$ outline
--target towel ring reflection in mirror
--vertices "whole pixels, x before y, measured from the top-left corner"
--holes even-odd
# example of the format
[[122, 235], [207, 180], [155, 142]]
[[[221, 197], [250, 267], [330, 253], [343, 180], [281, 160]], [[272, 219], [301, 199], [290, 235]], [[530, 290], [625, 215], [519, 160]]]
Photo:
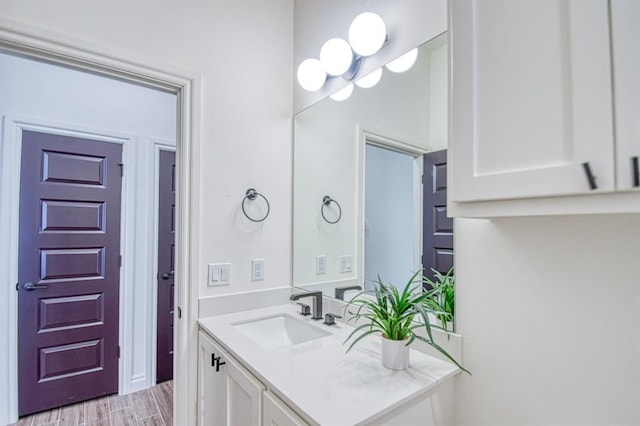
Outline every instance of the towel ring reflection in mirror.
[[[341, 206], [338, 202], [327, 195], [326, 194], [323, 198], [322, 202], [321, 211], [322, 216], [325, 221], [330, 224], [335, 224], [339, 222], [341, 218], [342, 214]], [[325, 215], [325, 207], [328, 207], [331, 203], [335, 203], [338, 209], [338, 216], [336, 220], [334, 221], [329, 220]]]
[[[246, 192], [242, 202], [242, 210], [244, 214], [250, 221], [255, 222], [261, 222], [265, 220], [268, 216], [270, 212], [270, 206], [269, 202], [266, 197], [258, 192], [254, 188], [249, 188]], [[258, 197], [262, 198], [266, 204], [267, 210], [263, 217], [259, 219], [255, 219], [250, 216], [247, 212], [245, 207], [245, 203], [249, 200], [254, 202]]]

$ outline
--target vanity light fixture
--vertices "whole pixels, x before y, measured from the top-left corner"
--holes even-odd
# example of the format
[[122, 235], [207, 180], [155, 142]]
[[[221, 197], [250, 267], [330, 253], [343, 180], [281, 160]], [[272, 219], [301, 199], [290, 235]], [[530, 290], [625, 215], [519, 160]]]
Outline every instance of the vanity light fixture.
[[354, 86], [351, 82], [350, 84], [330, 96], [330, 98], [336, 101], [343, 101], [349, 98], [353, 92]]
[[338, 76], [343, 74], [348, 71], [352, 64], [353, 60], [353, 52], [349, 44], [345, 40], [338, 38], [332, 38], [323, 45], [320, 51], [320, 61], [326, 73], [330, 76]]
[[369, 74], [355, 81], [356, 85], [362, 88], [369, 88], [373, 87], [380, 81], [382, 74], [382, 68], [378, 68]]
[[400, 73], [404, 72], [408, 70], [415, 64], [418, 54], [418, 50], [419, 49], [415, 48], [385, 65], [391, 71], [396, 73]]
[[319, 90], [325, 83], [327, 75], [321, 63], [318, 59], [312, 58], [311, 59], [307, 59], [300, 64], [297, 71], [297, 78], [299, 83], [303, 89], [313, 92]]
[[371, 12], [366, 12], [357, 16], [352, 22], [349, 28], [348, 36], [350, 44], [355, 53], [363, 57], [370, 56], [378, 52], [388, 39], [386, 31], [386, 27], [384, 22], [380, 16]]
[[[380, 16], [371, 12], [366, 12], [357, 16], [352, 22], [349, 28], [348, 35], [349, 42], [339, 38], [333, 38], [324, 43], [321, 49], [319, 59], [311, 58], [304, 60], [297, 69], [297, 78], [300, 85], [303, 89], [313, 92], [321, 89], [328, 78], [340, 76], [347, 81], [353, 80], [359, 72], [364, 57], [370, 56], [376, 53], [387, 43], [388, 39], [384, 22]], [[360, 85], [360, 87], [372, 87], [376, 82], [368, 86]]]

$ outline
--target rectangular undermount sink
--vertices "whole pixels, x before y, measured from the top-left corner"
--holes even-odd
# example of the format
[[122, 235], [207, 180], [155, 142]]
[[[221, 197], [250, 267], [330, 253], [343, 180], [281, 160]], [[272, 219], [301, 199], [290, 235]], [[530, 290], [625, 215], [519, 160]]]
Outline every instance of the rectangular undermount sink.
[[233, 323], [232, 326], [265, 348], [270, 349], [295, 345], [331, 335], [330, 332], [305, 322], [288, 314], [282, 313]]

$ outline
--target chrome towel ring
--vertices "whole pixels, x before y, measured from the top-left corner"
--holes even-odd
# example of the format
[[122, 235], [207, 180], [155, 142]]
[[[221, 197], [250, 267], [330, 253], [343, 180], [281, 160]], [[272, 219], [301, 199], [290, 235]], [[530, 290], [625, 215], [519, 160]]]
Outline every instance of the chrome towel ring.
[[[242, 210], [244, 214], [250, 221], [255, 222], [261, 222], [265, 220], [268, 216], [270, 212], [270, 206], [269, 202], [266, 197], [258, 192], [254, 188], [249, 188], [246, 192], [242, 202]], [[246, 211], [245, 206], [245, 202], [248, 200], [253, 201], [257, 199], [257, 197], [261, 197], [265, 202], [267, 207], [267, 211], [263, 217], [259, 219], [255, 219], [249, 216], [249, 215]]]
[[[338, 202], [327, 195], [325, 195], [322, 200], [321, 213], [322, 216], [325, 221], [330, 224], [335, 224], [339, 222], [341, 218], [342, 214], [341, 206]], [[334, 221], [329, 220], [325, 215], [325, 207], [329, 206], [331, 203], [335, 203], [338, 209], [338, 216], [336, 220]]]

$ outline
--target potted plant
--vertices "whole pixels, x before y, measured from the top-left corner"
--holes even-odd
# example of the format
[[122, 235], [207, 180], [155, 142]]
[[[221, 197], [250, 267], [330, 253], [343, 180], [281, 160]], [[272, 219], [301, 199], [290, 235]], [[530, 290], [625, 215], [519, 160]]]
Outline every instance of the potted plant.
[[[353, 339], [347, 351], [351, 350], [355, 344], [367, 336], [380, 333], [382, 340], [382, 366], [395, 370], [407, 369], [409, 362], [409, 345], [417, 339], [422, 341], [433, 347], [466, 373], [471, 374], [443, 348], [434, 341], [431, 328], [441, 328], [430, 323], [429, 313], [435, 313], [424, 303], [429, 294], [423, 290], [421, 281], [416, 279], [422, 271], [418, 271], [409, 280], [402, 291], [391, 284], [386, 284], [378, 277], [373, 291], [364, 291], [355, 296], [344, 309], [348, 315], [348, 321], [362, 319], [368, 319], [367, 323], [357, 326], [349, 336], [345, 339], [345, 343]], [[426, 338], [415, 333], [419, 329], [426, 330]], [[353, 312], [348, 309], [353, 306], [358, 307]]]
[[[453, 325], [455, 305], [455, 279], [453, 275], [453, 267], [443, 275], [438, 271], [432, 268], [433, 275], [433, 279], [423, 275], [423, 284], [425, 284], [425, 290], [427, 294], [425, 301], [427, 308], [432, 311], [441, 324], [441, 327], [449, 331], [454, 331]], [[448, 326], [451, 322], [451, 327]]]

